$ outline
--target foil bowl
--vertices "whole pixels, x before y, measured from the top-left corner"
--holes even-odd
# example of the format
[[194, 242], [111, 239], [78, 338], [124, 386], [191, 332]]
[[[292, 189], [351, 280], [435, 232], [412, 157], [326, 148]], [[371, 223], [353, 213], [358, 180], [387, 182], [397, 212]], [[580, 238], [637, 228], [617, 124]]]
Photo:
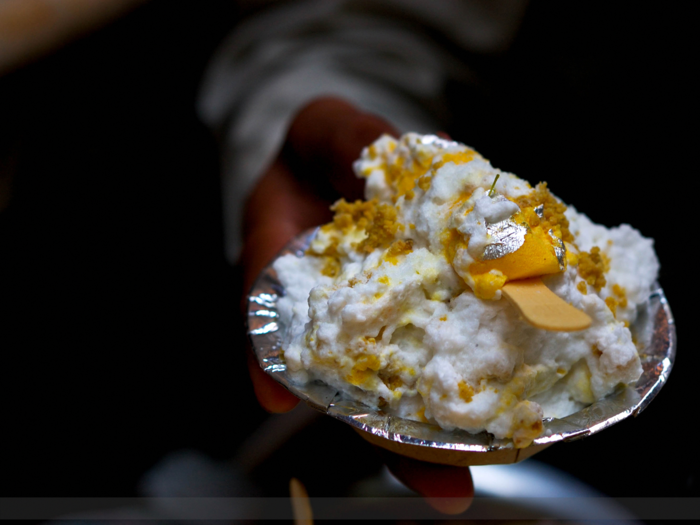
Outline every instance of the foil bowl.
[[[563, 418], [548, 418], [543, 420], [544, 432], [526, 448], [516, 448], [510, 439], [498, 439], [486, 432], [474, 434], [459, 430], [447, 431], [435, 425], [405, 419], [356, 401], [337, 389], [321, 382], [312, 382], [300, 385], [290, 380], [282, 354], [282, 342], [287, 329], [277, 310], [277, 300], [286, 293], [270, 263], [259, 275], [247, 299], [247, 334], [261, 368], [274, 379], [311, 407], [351, 426], [369, 442], [396, 453], [423, 461], [459, 466], [468, 466], [517, 463], [555, 443], [571, 441], [587, 437], [630, 417], [639, 415], [658, 393], [667, 380], [674, 362], [676, 349], [676, 331], [671, 311], [662, 289], [657, 284], [631, 328], [637, 341], [642, 342], [644, 348], [639, 352], [643, 369], [642, 375], [636, 383], [620, 388], [608, 396], [575, 413]], [[314, 228], [294, 238], [276, 257], [292, 254], [302, 258], [315, 233]]]

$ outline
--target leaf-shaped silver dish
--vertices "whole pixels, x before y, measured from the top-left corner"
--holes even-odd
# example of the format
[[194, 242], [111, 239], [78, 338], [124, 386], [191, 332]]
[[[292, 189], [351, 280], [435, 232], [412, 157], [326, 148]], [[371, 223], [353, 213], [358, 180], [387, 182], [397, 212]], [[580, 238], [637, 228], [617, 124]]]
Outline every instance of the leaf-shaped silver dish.
[[[556, 442], [572, 441], [594, 434], [631, 416], [636, 416], [646, 408], [668, 379], [675, 358], [676, 334], [672, 314], [662, 289], [656, 286], [632, 328], [638, 341], [646, 341], [645, 347], [640, 353], [644, 373], [635, 384], [627, 386], [575, 413], [561, 419], [551, 418], [544, 420], [544, 433], [528, 447], [517, 449], [510, 440], [498, 439], [488, 433], [471, 434], [461, 430], [447, 431], [435, 425], [408, 420], [368, 406], [350, 398], [335, 388], [320, 382], [296, 384], [290, 380], [281, 353], [286, 327], [277, 310], [277, 300], [286, 293], [270, 263], [261, 273], [248, 296], [247, 332], [260, 366], [274, 379], [312, 407], [352, 426], [368, 441], [387, 449], [415, 459], [460, 466], [515, 463], [526, 458]], [[310, 230], [293, 239], [277, 257], [292, 253], [302, 258], [316, 230]]]

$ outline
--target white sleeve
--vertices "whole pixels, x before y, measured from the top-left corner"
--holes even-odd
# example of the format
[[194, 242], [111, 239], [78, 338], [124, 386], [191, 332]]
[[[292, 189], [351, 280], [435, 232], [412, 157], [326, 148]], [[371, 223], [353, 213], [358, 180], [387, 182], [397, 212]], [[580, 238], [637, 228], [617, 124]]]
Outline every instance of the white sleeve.
[[240, 24], [219, 48], [205, 74], [198, 102], [198, 112], [203, 121], [218, 132], [222, 152], [222, 194], [224, 210], [226, 253], [229, 262], [236, 262], [241, 248], [242, 212], [244, 202], [258, 177], [275, 156], [283, 141], [292, 117], [306, 103], [319, 96], [332, 95], [346, 99], [366, 111], [382, 116], [400, 131], [434, 132], [441, 129], [441, 121], [434, 116], [445, 112], [440, 106], [440, 97], [447, 77], [469, 78], [470, 71], [434, 42], [413, 22], [401, 17], [388, 16], [376, 7], [395, 1], [376, 2], [373, 9], [360, 9], [353, 0], [307, 0], [293, 2], [266, 10]]

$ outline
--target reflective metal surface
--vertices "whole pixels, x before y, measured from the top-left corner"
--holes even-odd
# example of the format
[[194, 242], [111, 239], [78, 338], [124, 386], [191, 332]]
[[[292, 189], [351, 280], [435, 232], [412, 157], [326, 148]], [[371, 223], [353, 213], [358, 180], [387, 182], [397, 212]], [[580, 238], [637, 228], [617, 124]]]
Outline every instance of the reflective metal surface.
[[[528, 447], [516, 450], [510, 440], [498, 439], [487, 433], [473, 434], [458, 430], [446, 431], [434, 425], [404, 419], [367, 406], [344, 395], [334, 388], [319, 382], [300, 385], [292, 383], [287, 375], [282, 353], [286, 332], [285, 324], [279, 319], [276, 307], [277, 299], [285, 293], [272, 267], [268, 266], [261, 272], [248, 298], [247, 332], [260, 365], [271, 376], [312, 407], [352, 426], [371, 442], [388, 449], [417, 459], [456, 465], [476, 465], [513, 463], [524, 459], [554, 443], [575, 440], [594, 434], [628, 417], [638, 415], [646, 408], [668, 379], [674, 361], [676, 348], [676, 333], [672, 315], [662, 289], [656, 287], [632, 328], [637, 340], [647, 342], [640, 354], [644, 373], [635, 384], [622, 388], [580, 411], [561, 419], [553, 418], [544, 420], [544, 434]], [[278, 256], [291, 253], [302, 257], [315, 230], [310, 230], [292, 240]]]
[[525, 243], [525, 236], [528, 231], [527, 227], [517, 224], [511, 218], [494, 223], [487, 223], [486, 228], [488, 235], [494, 240], [485, 247], [482, 260], [491, 260], [503, 257], [518, 250]]

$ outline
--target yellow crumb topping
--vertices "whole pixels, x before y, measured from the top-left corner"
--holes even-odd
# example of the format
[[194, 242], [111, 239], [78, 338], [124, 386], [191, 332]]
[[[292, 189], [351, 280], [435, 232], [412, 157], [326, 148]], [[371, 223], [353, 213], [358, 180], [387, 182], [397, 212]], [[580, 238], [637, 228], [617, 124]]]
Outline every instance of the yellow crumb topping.
[[405, 196], [408, 200], [413, 197], [413, 190], [416, 185], [416, 181], [428, 172], [430, 166], [430, 162], [421, 162], [415, 159], [411, 159], [409, 163], [400, 157], [397, 157], [394, 162], [386, 165], [385, 175], [387, 183], [395, 190], [394, 201], [398, 200], [399, 196]]
[[321, 270], [322, 275], [327, 276], [332, 278], [337, 277], [340, 272], [341, 266], [339, 258], [327, 256], [323, 267]]
[[581, 294], [586, 295], [587, 295], [587, 285], [586, 281], [579, 281], [579, 282], [576, 286], [576, 287]]
[[428, 174], [425, 174], [417, 180], [417, 186], [426, 193], [430, 187], [432, 180], [432, 176]]
[[368, 201], [357, 200], [353, 204], [341, 199], [334, 204], [331, 208], [335, 215], [332, 223], [323, 227], [327, 230], [334, 229], [344, 234], [354, 228], [366, 231], [367, 237], [354, 246], [360, 252], [369, 253], [378, 247], [388, 246], [393, 239], [400, 226], [397, 222], [397, 213], [394, 206], [379, 202], [375, 199]]
[[[395, 190], [393, 199], [395, 203], [402, 195], [407, 200], [411, 200], [415, 195], [414, 190], [416, 186], [424, 191], [428, 190], [432, 181], [432, 172], [449, 162], [457, 164], [464, 164], [474, 159], [478, 154], [472, 150], [466, 150], [453, 153], [445, 153], [437, 163], [432, 164], [433, 158], [429, 153], [418, 151], [416, 157], [409, 159], [398, 157], [382, 165], [380, 169], [384, 170], [386, 183]], [[377, 151], [370, 149], [369, 154], [370, 160], [376, 159]]]
[[616, 297], [616, 299], [620, 307], [624, 308], [628, 306], [628, 301], [626, 295], [626, 290], [622, 287], [615, 283], [612, 288], [613, 293]]
[[375, 213], [370, 224], [362, 226], [368, 236], [355, 247], [359, 252], [370, 253], [377, 247], [383, 247], [387, 245], [393, 240], [398, 229], [399, 225], [396, 221], [397, 216], [395, 208], [388, 204], [376, 204], [377, 200], [372, 200], [375, 204]]
[[[364, 229], [372, 222], [377, 213], [378, 202], [375, 200], [367, 201], [357, 200], [354, 202], [347, 202], [342, 198], [330, 207], [334, 214], [332, 225], [335, 229], [343, 233], [347, 233], [354, 227], [360, 229]], [[329, 223], [328, 227], [332, 227]]]
[[616, 318], [617, 308], [618, 306], [624, 308], [626, 307], [628, 303], [626, 295], [626, 290], [622, 287], [615, 283], [612, 287], [612, 291], [615, 296], [610, 296], [605, 299], [605, 303], [612, 312]]
[[561, 202], [551, 194], [545, 182], [541, 182], [535, 187], [534, 191], [524, 196], [515, 199], [515, 201], [522, 210], [528, 208], [534, 209], [538, 206], [543, 205], [543, 218], [539, 220], [538, 224], [546, 231], [552, 230], [553, 234], [565, 242], [573, 242], [574, 238], [569, 229], [569, 222], [565, 215], [566, 205]]
[[606, 282], [604, 274], [607, 271], [609, 262], [600, 251], [599, 247], [595, 246], [588, 252], [581, 252], [579, 255], [578, 273], [585, 281], [597, 291], [599, 291], [605, 286]]
[[474, 389], [468, 384], [463, 380], [458, 383], [459, 397], [466, 403], [471, 402], [475, 393]]

